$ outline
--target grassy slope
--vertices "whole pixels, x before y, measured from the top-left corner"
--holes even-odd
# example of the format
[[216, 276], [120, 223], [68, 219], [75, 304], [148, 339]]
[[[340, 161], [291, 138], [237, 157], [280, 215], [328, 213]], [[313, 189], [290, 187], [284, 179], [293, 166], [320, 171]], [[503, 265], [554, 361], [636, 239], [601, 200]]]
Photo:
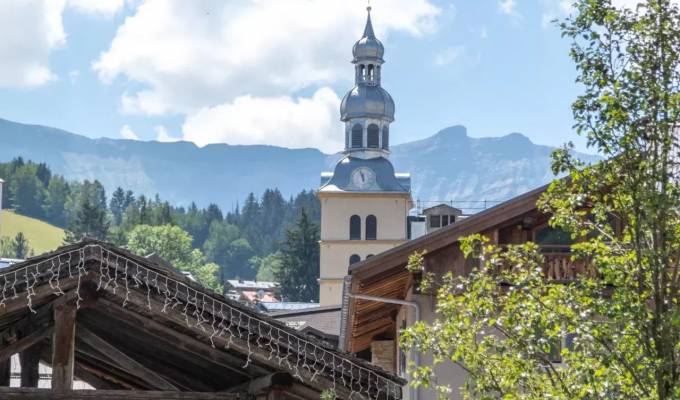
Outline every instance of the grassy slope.
[[53, 250], [62, 245], [64, 237], [64, 231], [59, 228], [42, 221], [32, 218], [16, 214], [8, 210], [2, 210], [0, 216], [0, 236], [7, 236], [14, 237], [20, 230], [27, 237], [29, 244], [35, 255], [41, 254], [47, 251]]

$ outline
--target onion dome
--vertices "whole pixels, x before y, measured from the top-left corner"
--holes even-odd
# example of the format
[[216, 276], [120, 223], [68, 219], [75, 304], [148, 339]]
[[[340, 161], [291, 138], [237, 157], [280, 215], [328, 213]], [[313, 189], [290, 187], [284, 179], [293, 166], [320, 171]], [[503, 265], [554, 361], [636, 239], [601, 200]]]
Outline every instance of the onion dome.
[[357, 85], [346, 94], [341, 102], [340, 111], [342, 121], [346, 121], [356, 118], [373, 118], [386, 119], [390, 122], [394, 120], [395, 108], [395, 104], [392, 98], [386, 90], [379, 86]]
[[384, 46], [376, 37], [372, 25], [370, 14], [371, 7], [367, 7], [368, 14], [365, 29], [362, 38], [356, 42], [353, 48], [354, 63], [371, 60], [376, 61], [383, 61], [382, 58], [384, 54]]

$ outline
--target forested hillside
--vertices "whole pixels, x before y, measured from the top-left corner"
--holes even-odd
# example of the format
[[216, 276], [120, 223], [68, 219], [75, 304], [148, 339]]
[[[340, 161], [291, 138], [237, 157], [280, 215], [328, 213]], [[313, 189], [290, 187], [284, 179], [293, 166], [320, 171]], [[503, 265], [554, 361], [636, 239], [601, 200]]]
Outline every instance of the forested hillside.
[[177, 267], [193, 273], [204, 283], [217, 289], [225, 279], [234, 278], [253, 279], [260, 271], [260, 278], [273, 278], [281, 263], [279, 251], [287, 229], [293, 229], [304, 210], [317, 231], [320, 217], [320, 206], [314, 191], [304, 191], [286, 200], [277, 189], [268, 189], [258, 197], [252, 192], [242, 205], [236, 205], [234, 209], [225, 211], [213, 203], [202, 209], [193, 203], [186, 207], [175, 206], [157, 196], [150, 198], [119, 187], [109, 197], [100, 181], [70, 181], [53, 173], [48, 165], [17, 158], [7, 163], [0, 163], [0, 175], [7, 183], [2, 197], [5, 208], [13, 208], [16, 213], [46, 221], [67, 231], [66, 241], [76, 241], [85, 236], [110, 241], [144, 256], [155, 252]]

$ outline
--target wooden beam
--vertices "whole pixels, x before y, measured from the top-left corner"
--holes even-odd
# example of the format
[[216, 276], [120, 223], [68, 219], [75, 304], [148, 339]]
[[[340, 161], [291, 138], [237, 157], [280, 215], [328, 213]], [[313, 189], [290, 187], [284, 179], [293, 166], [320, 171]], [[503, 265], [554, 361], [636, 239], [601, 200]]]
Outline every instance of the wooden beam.
[[165, 390], [177, 391], [178, 388], [160, 375], [144, 366], [109, 343], [81, 325], [78, 329], [78, 338], [112, 360], [123, 369], [145, 381], [154, 387]]
[[[12, 298], [6, 301], [3, 307], [0, 307], [0, 316], [7, 315], [19, 311], [24, 311], [29, 312], [27, 305], [27, 301], [25, 293], [19, 293], [18, 298]], [[46, 284], [35, 288], [35, 294], [32, 298], [33, 305], [40, 304], [42, 299], [49, 296], [53, 296], [56, 298], [54, 291], [48, 284]], [[60, 286], [63, 291], [66, 291], [76, 287], [78, 282], [77, 276], [72, 278], [62, 278], [60, 281]]]
[[101, 378], [90, 371], [90, 370], [87, 366], [83, 366], [83, 363], [76, 362], [74, 366], [74, 373], [77, 378], [87, 383], [93, 387], [98, 390], [113, 390], [124, 389], [124, 387], [111, 381]]
[[139, 378], [119, 369], [117, 366], [100, 361], [80, 352], [80, 348], [77, 346], [76, 363], [79, 364], [84, 369], [103, 379], [113, 382], [121, 386], [122, 388], [132, 390], [151, 390], [152, 388], [145, 382], [139, 379]]
[[234, 373], [246, 377], [250, 377], [254, 375], [264, 375], [271, 371], [251, 363], [247, 368], [243, 368], [244, 364], [243, 360], [220, 349], [215, 348], [210, 345], [171, 329], [159, 323], [126, 308], [122, 308], [121, 305], [111, 301], [99, 298], [95, 307], [116, 319], [120, 320], [133, 326], [143, 327], [146, 333], [164, 342], [171, 344], [180, 350], [184, 351], [228, 369]]
[[0, 386], [9, 386], [10, 384], [11, 372], [11, 359], [6, 359], [8, 360], [0, 361]]
[[0, 362], [9, 361], [13, 354], [20, 353], [26, 350], [50, 336], [54, 330], [51, 326], [42, 330], [33, 332], [17, 341], [0, 348]]
[[72, 299], [59, 304], [55, 304], [54, 311], [54, 334], [52, 342], [52, 375], [51, 388], [57, 391], [66, 391], [72, 388], [74, 368], [75, 327], [77, 308], [75, 303]]
[[235, 392], [246, 392], [252, 395], [257, 395], [267, 393], [274, 387], [287, 387], [293, 385], [293, 379], [290, 374], [283, 372], [277, 372], [256, 378], [242, 384], [237, 385], [229, 389], [228, 392], [234, 393]]
[[40, 382], [40, 354], [42, 350], [41, 346], [36, 343], [31, 347], [19, 353], [19, 362], [21, 365], [21, 387], [38, 387], [38, 382]]
[[119, 400], [123, 399], [128, 400], [248, 400], [252, 397], [246, 394], [217, 392], [213, 393], [199, 392], [150, 391], [114, 390], [69, 390], [60, 392], [48, 389], [26, 388], [0, 388], [0, 397], [4, 400]]
[[[235, 335], [233, 335], [230, 342], [225, 338], [217, 336], [213, 338], [216, 346], [223, 347], [227, 346], [244, 355], [250, 354], [251, 363], [254, 362], [266, 366], [275, 370], [280, 370], [286, 368], [285, 364], [281, 365], [275, 357], [270, 357], [269, 353], [266, 349], [255, 346], [248, 346], [244, 340]], [[147, 309], [150, 303], [152, 310], [161, 310], [163, 307], [163, 303], [155, 299], [153, 295], [149, 298], [146, 295], [131, 289], [129, 293], [119, 290], [115, 292], [112, 287], [103, 288], [110, 295], [116, 297], [122, 301], [127, 297], [128, 302], [132, 303], [141, 310]], [[197, 337], [201, 337], [208, 341], [209, 334], [194, 326], [188, 327], [183, 313], [171, 309], [164, 313], [158, 312], [153, 312], [154, 317], [160, 318], [177, 326], [195, 333]], [[300, 368], [298, 372], [302, 379], [302, 381], [315, 387], [330, 387], [333, 382], [327, 377], [315, 374], [315, 373], [304, 368]], [[339, 398], [349, 398], [351, 391], [339, 384], [336, 388]], [[315, 376], [315, 380], [311, 381], [312, 376]]]

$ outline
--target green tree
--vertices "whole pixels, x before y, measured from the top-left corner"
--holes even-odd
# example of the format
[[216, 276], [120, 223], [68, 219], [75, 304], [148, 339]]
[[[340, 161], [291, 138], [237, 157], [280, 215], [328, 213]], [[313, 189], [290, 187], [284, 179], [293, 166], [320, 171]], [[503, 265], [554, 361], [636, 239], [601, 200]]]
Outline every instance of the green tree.
[[238, 227], [230, 224], [225, 221], [214, 220], [211, 224], [208, 237], [203, 247], [207, 260], [216, 263], [220, 266], [220, 280], [223, 282], [227, 279], [233, 278], [250, 279], [254, 278], [254, 272], [248, 260], [253, 256], [253, 251], [247, 240], [241, 237]]
[[126, 195], [124, 190], [119, 186], [113, 193], [110, 201], [109, 208], [113, 216], [114, 225], [121, 225], [123, 217], [123, 214], [126, 208]]
[[281, 286], [281, 295], [291, 301], [318, 301], [319, 289], [317, 280], [319, 276], [319, 227], [309, 219], [306, 213], [303, 209], [295, 228], [286, 231], [286, 237], [281, 249], [281, 260], [280, 269], [275, 272], [274, 276]]
[[4, 237], [0, 237], [0, 257], [3, 257], [19, 259], [24, 259], [30, 256], [32, 252], [29, 246], [28, 241], [22, 232], [19, 232], [14, 238]]
[[251, 258], [250, 263], [257, 272], [256, 276], [256, 280], [261, 281], [276, 281], [276, 275], [281, 268], [281, 253], [277, 251], [277, 252], [269, 254], [263, 257], [255, 257]]
[[203, 285], [221, 293], [221, 286], [217, 278], [218, 266], [213, 263], [205, 263], [203, 254], [198, 250], [192, 248], [192, 239], [190, 235], [179, 227], [170, 225], [158, 226], [138, 225], [129, 233], [127, 248], [134, 253], [145, 256], [155, 253], [180, 270], [189, 272]]
[[24, 259], [28, 256], [30, 251], [29, 244], [27, 239], [22, 232], [18, 232], [13, 240], [12, 247], [13, 257], [19, 259]]
[[37, 178], [35, 168], [31, 165], [27, 164], [17, 169], [9, 184], [9, 191], [12, 196], [12, 203], [17, 213], [28, 216], [39, 218], [43, 217], [43, 211], [42, 204], [44, 197], [44, 187], [41, 181]]
[[64, 227], [68, 224], [67, 203], [70, 193], [70, 186], [63, 177], [55, 175], [51, 177], [47, 189], [44, 208], [44, 211], [47, 221], [57, 226]]
[[67, 230], [65, 241], [68, 243], [74, 243], [86, 237], [102, 240], [106, 239], [108, 234], [109, 226], [106, 213], [106, 209], [101, 207], [101, 204], [93, 204], [88, 197], [85, 197], [76, 211], [75, 217], [71, 221]]
[[[643, 0], [634, 11], [616, 8], [610, 0], [580, 0], [575, 3], [575, 15], [561, 24], [564, 35], [573, 40], [571, 53], [578, 71], [577, 83], [585, 90], [573, 105], [576, 128], [607, 161], [588, 167], [571, 158], [569, 146], [554, 154], [554, 172], [570, 174], [568, 179], [555, 181], [540, 202], [541, 209], [552, 216], [551, 224], [570, 233], [577, 242], [573, 247], [572, 260], [586, 263], [593, 269], [569, 284], [547, 281], [543, 272], [544, 258], [534, 243], [502, 249], [489, 244], [479, 235], [467, 239], [462, 248], [480, 263], [467, 277], [447, 276], [436, 285], [438, 319], [431, 324], [418, 323], [405, 331], [401, 339], [405, 349], [433, 353], [435, 363], [457, 363], [470, 373], [464, 390], [469, 398], [538, 399], [680, 399], [680, 273], [680, 210], [678, 134], [680, 111], [680, 11], [670, 0]], [[435, 380], [434, 366], [428, 365], [416, 370], [414, 383], [430, 385], [443, 394], [456, 389]], [[558, 344], [569, 337], [573, 345], [561, 349], [562, 366], [556, 367], [550, 360]]]

